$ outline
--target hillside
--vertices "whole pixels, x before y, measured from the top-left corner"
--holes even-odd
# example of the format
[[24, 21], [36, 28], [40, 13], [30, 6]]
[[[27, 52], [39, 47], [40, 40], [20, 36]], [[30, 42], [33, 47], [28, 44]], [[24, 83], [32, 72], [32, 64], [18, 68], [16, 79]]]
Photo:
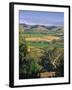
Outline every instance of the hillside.
[[37, 33], [38, 34], [48, 34], [61, 35], [59, 34], [63, 35], [64, 33], [64, 28], [61, 26], [51, 26], [37, 25], [30, 25], [24, 24], [20, 24], [20, 28], [21, 26], [24, 30], [24, 33], [28, 34], [32, 34], [30, 33], [35, 34]]

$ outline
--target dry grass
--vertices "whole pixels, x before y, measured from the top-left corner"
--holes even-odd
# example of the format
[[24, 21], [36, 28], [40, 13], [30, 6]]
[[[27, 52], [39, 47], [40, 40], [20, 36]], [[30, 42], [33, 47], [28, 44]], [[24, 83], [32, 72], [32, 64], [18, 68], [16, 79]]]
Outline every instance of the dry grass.
[[26, 41], [44, 41], [48, 42], [53, 40], [56, 39], [56, 40], [60, 38], [59, 37], [53, 36], [44, 36], [43, 38], [39, 37], [34, 37], [26, 38]]

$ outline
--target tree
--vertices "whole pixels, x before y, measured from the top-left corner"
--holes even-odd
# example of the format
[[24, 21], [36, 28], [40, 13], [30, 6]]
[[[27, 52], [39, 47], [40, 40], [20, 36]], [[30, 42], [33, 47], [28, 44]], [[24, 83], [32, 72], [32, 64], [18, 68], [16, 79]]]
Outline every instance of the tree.
[[24, 30], [21, 29], [24, 29], [20, 27], [19, 36], [19, 77], [20, 79], [29, 78], [34, 78], [38, 77], [37, 74], [40, 70], [41, 68], [38, 63], [35, 59], [31, 57], [27, 50], [28, 49], [26, 40], [25, 39], [24, 34]]
[[51, 55], [51, 51], [50, 51], [46, 49], [45, 49], [42, 57], [41, 58], [40, 64], [42, 65], [43, 69], [44, 70], [49, 71], [53, 71], [54, 68], [53, 67], [52, 63], [50, 59]]
[[60, 48], [55, 48], [51, 50], [49, 50], [45, 49], [42, 57], [41, 58], [40, 64], [42, 65], [43, 69], [44, 70], [48, 71], [52, 71], [56, 72], [56, 76], [59, 77], [57, 76], [61, 77], [64, 76], [64, 50]]
[[59, 56], [58, 62], [57, 60], [55, 64], [56, 66], [55, 70], [56, 72], [56, 76], [58, 76], [63, 77], [64, 75], [64, 53], [62, 51], [60, 58]]
[[26, 61], [27, 50], [27, 46], [25, 38], [23, 34], [24, 34], [24, 31], [22, 27], [20, 27], [19, 34], [19, 74], [22, 79], [24, 72], [24, 70], [23, 66]]
[[27, 72], [27, 77], [25, 78], [37, 78], [38, 76], [37, 75], [41, 68], [37, 61], [32, 58], [28, 56], [27, 59], [28, 63], [26, 64], [28, 65]]

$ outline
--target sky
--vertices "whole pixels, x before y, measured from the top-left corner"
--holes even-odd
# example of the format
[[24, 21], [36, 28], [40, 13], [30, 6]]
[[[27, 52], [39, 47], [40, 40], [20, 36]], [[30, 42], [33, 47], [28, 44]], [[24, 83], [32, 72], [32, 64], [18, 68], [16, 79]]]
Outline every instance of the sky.
[[23, 24], [34, 25], [40, 25], [53, 26], [64, 26], [64, 13], [62, 12], [54, 12], [50, 11], [52, 12], [44, 11], [33, 11], [23, 10], [19, 10], [19, 23], [21, 24], [25, 23]]

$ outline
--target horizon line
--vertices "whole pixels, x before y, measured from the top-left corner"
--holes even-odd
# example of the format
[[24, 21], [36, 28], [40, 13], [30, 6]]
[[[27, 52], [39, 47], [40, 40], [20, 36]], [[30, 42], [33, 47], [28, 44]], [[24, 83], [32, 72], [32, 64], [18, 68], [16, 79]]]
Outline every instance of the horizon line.
[[23, 23], [18, 23], [20, 24], [24, 24], [32, 26], [38, 25], [45, 26], [60, 26], [64, 27], [64, 25], [59, 25], [47, 24], [35, 24]]

